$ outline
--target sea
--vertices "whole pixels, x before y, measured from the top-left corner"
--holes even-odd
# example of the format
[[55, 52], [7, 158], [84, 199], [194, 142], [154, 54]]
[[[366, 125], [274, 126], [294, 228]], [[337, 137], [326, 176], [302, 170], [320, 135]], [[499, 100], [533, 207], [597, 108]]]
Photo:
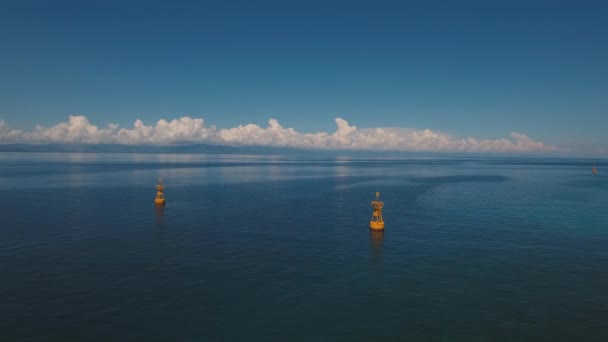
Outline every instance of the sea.
[[[608, 161], [587, 159], [500, 157], [386, 157], [255, 155], [44, 153], [0, 153], [0, 341], [608, 341]], [[368, 230], [376, 191], [384, 203], [385, 232]], [[159, 177], [165, 186], [166, 206], [156, 206], [154, 202]], [[591, 175], [595, 163], [599, 174]]]

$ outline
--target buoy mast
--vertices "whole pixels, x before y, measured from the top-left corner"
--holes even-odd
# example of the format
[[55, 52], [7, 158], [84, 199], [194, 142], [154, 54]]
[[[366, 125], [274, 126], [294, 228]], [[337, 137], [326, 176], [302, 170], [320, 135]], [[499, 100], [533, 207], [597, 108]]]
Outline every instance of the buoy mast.
[[383, 202], [379, 200], [380, 193], [376, 191], [376, 200], [371, 202], [371, 203], [373, 210], [372, 218], [370, 222], [370, 229], [375, 230], [383, 230], [384, 228], [384, 223], [382, 215]]

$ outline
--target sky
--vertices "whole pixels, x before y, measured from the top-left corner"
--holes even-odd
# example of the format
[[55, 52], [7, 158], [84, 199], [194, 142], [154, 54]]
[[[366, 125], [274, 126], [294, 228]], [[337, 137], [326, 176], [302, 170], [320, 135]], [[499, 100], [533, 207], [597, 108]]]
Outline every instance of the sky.
[[320, 148], [381, 149], [412, 151], [454, 151], [540, 152], [608, 155], [608, 3], [579, 1], [366, 1], [200, 1], [196, 2], [154, 1], [23, 1], [0, 3], [0, 143], [46, 143], [50, 142], [144, 144], [202, 143]]

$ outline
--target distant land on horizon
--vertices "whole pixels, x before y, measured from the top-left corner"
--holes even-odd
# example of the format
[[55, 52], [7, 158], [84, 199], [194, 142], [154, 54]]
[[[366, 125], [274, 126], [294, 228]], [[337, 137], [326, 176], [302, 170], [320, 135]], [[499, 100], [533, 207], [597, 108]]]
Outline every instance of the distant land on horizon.
[[477, 158], [482, 157], [499, 157], [550, 158], [587, 158], [596, 160], [598, 157], [582, 155], [580, 156], [534, 153], [497, 153], [465, 152], [429, 152], [378, 150], [320, 149], [307, 149], [287, 147], [259, 146], [238, 146], [203, 144], [146, 145], [98, 144], [0, 144], [0, 152], [45, 153], [146, 153], [199, 154], [232, 154], [255, 155], [279, 155], [302, 156], [324, 156], [379, 157], [391, 158], [406, 157], [433, 157], [437, 158], [454, 157], [458, 158], [463, 157]]

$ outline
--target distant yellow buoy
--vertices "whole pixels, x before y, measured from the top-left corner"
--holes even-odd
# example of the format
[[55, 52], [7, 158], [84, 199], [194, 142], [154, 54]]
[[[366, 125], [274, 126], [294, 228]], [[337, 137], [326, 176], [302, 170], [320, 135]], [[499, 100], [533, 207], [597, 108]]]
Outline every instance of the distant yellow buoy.
[[592, 169], [592, 174], [595, 175], [597, 174], [597, 169], [595, 165], [594, 165]]
[[380, 193], [376, 191], [376, 200], [371, 202], [371, 203], [373, 210], [372, 218], [370, 222], [370, 229], [375, 230], [384, 230], [384, 223], [382, 215], [383, 202], [379, 200]]
[[164, 205], [165, 203], [165, 199], [163, 191], [164, 191], [164, 186], [162, 183], [162, 178], [159, 178], [158, 183], [156, 186], [157, 192], [155, 200], [155, 204], [160, 205]]

